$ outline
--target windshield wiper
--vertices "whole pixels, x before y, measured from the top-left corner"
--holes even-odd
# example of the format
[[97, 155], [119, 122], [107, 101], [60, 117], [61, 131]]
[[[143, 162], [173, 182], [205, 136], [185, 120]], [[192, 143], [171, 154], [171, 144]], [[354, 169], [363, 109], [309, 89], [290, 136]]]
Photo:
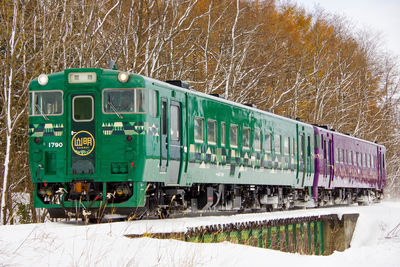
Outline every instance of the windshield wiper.
[[37, 110], [40, 111], [41, 114], [45, 120], [49, 120], [45, 114], [43, 112], [40, 106], [36, 103], [35, 105]]
[[122, 116], [117, 110], [111, 101], [110, 96], [108, 96], [108, 103], [107, 103], [112, 109], [117, 116], [121, 119], [123, 118]]

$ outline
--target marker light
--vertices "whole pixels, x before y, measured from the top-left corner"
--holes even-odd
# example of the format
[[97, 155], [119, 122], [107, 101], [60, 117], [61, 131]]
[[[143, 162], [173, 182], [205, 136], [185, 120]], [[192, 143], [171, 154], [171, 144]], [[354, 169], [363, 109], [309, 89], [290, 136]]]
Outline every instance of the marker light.
[[120, 72], [118, 76], [118, 80], [122, 83], [126, 83], [129, 79], [129, 74], [125, 72]]
[[48, 81], [48, 76], [45, 74], [40, 74], [38, 78], [38, 83], [43, 86], [47, 85]]

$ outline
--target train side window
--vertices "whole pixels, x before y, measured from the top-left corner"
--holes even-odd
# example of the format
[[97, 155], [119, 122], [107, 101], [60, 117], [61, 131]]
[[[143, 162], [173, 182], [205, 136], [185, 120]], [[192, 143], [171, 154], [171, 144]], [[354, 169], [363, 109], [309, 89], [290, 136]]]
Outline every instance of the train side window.
[[290, 139], [289, 137], [285, 137], [284, 140], [284, 154], [286, 155], [290, 155], [290, 150], [289, 152], [290, 148], [289, 150], [290, 146]]
[[259, 129], [255, 129], [254, 133], [254, 137], [253, 146], [255, 151], [261, 151], [261, 134]]
[[226, 136], [225, 127], [225, 122], [221, 122], [221, 129], [220, 133], [221, 137], [221, 146], [225, 146], [226, 142], [225, 140]]
[[279, 135], [274, 135], [275, 152], [277, 154], [281, 154], [281, 136]]
[[150, 115], [154, 117], [158, 117], [158, 91], [154, 91], [150, 90], [149, 93], [149, 111]]
[[270, 133], [266, 133], [264, 137], [264, 149], [266, 153], [271, 153], [271, 137]]
[[238, 146], [238, 126], [234, 124], [233, 123], [230, 127], [230, 146], [234, 148], [237, 148]]
[[343, 149], [341, 150], [342, 154], [342, 163], [346, 163], [346, 157], [345, 150]]
[[296, 155], [297, 153], [297, 145], [296, 138], [293, 138], [293, 140], [292, 145], [293, 143], [292, 155]]
[[204, 119], [200, 117], [195, 117], [194, 124], [194, 134], [195, 142], [199, 143], [203, 143], [204, 141]]
[[136, 89], [136, 100], [135, 111], [141, 113], [145, 112], [145, 91], [141, 89]]
[[329, 140], [326, 147], [326, 156], [328, 157], [326, 157], [328, 165], [330, 166], [331, 164], [330, 157], [331, 159], [331, 140]]
[[326, 147], [324, 148], [324, 142], [326, 143], [326, 140], [325, 142], [323, 136], [323, 135], [322, 133], [320, 138], [321, 142], [321, 147], [323, 148], [326, 149]]
[[314, 134], [314, 140], [315, 148], [319, 148], [320, 141], [319, 140], [319, 135], [318, 134]]
[[244, 149], [249, 149], [250, 147], [250, 128], [246, 127], [244, 127], [243, 130], [243, 144], [242, 144]]
[[340, 153], [339, 152], [339, 148], [336, 148], [335, 153], [335, 162], [338, 163], [339, 163], [339, 157]]
[[209, 144], [216, 145], [216, 121], [214, 120], [209, 120], [211, 119], [207, 120], [207, 140]]

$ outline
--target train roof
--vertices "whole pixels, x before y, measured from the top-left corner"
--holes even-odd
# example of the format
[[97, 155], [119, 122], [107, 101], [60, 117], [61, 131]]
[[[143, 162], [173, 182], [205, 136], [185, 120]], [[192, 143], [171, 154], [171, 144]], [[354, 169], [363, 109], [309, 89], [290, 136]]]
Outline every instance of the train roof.
[[141, 75], [139, 75], [153, 84], [156, 85], [174, 89], [182, 92], [191, 94], [203, 97], [207, 99], [214, 100], [223, 103], [238, 107], [244, 109], [250, 110], [256, 112], [273, 117], [277, 119], [285, 120], [288, 121], [305, 126], [310, 127], [313, 125], [302, 122], [301, 121], [292, 119], [259, 109], [253, 107], [238, 103], [219, 97], [212, 95], [206, 94], [195, 90], [187, 89], [162, 81]]
[[335, 135], [339, 136], [344, 137], [366, 143], [376, 146], [384, 147], [384, 146], [370, 141], [341, 133], [310, 124], [295, 120], [282, 116], [269, 112], [252, 107], [242, 104], [238, 103], [215, 96], [206, 94], [195, 90], [191, 90], [187, 89], [155, 79], [141, 75], [140, 76], [154, 84], [158, 83], [160, 85], [167, 87], [171, 87], [177, 90], [195, 95], [202, 96], [202, 97], [214, 100], [231, 105], [250, 110], [276, 118], [292, 122], [298, 124], [310, 127], [314, 127], [324, 131], [329, 132]]
[[327, 132], [337, 136], [343, 137], [354, 140], [361, 142], [370, 144], [376, 146], [383, 147], [384, 149], [384, 146], [367, 140], [358, 138], [350, 135], [345, 134], [332, 130], [327, 129], [319, 126], [313, 125], [316, 128], [321, 131]]

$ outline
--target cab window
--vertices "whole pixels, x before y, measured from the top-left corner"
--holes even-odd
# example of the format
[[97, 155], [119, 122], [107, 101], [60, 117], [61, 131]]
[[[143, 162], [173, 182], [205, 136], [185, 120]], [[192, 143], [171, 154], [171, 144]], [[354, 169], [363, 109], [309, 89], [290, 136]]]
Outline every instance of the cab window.
[[92, 121], [93, 119], [94, 113], [93, 100], [92, 96], [75, 96], [73, 99], [73, 107], [72, 105], [73, 113], [73, 120], [79, 122], [85, 122]]
[[39, 92], [30, 92], [30, 98], [29, 96], [30, 102], [29, 115], [34, 116], [59, 115], [63, 115], [63, 91], [41, 91]]
[[103, 112], [107, 114], [120, 113], [126, 114], [135, 113], [145, 113], [145, 93], [144, 89], [135, 89], [103, 89]]

